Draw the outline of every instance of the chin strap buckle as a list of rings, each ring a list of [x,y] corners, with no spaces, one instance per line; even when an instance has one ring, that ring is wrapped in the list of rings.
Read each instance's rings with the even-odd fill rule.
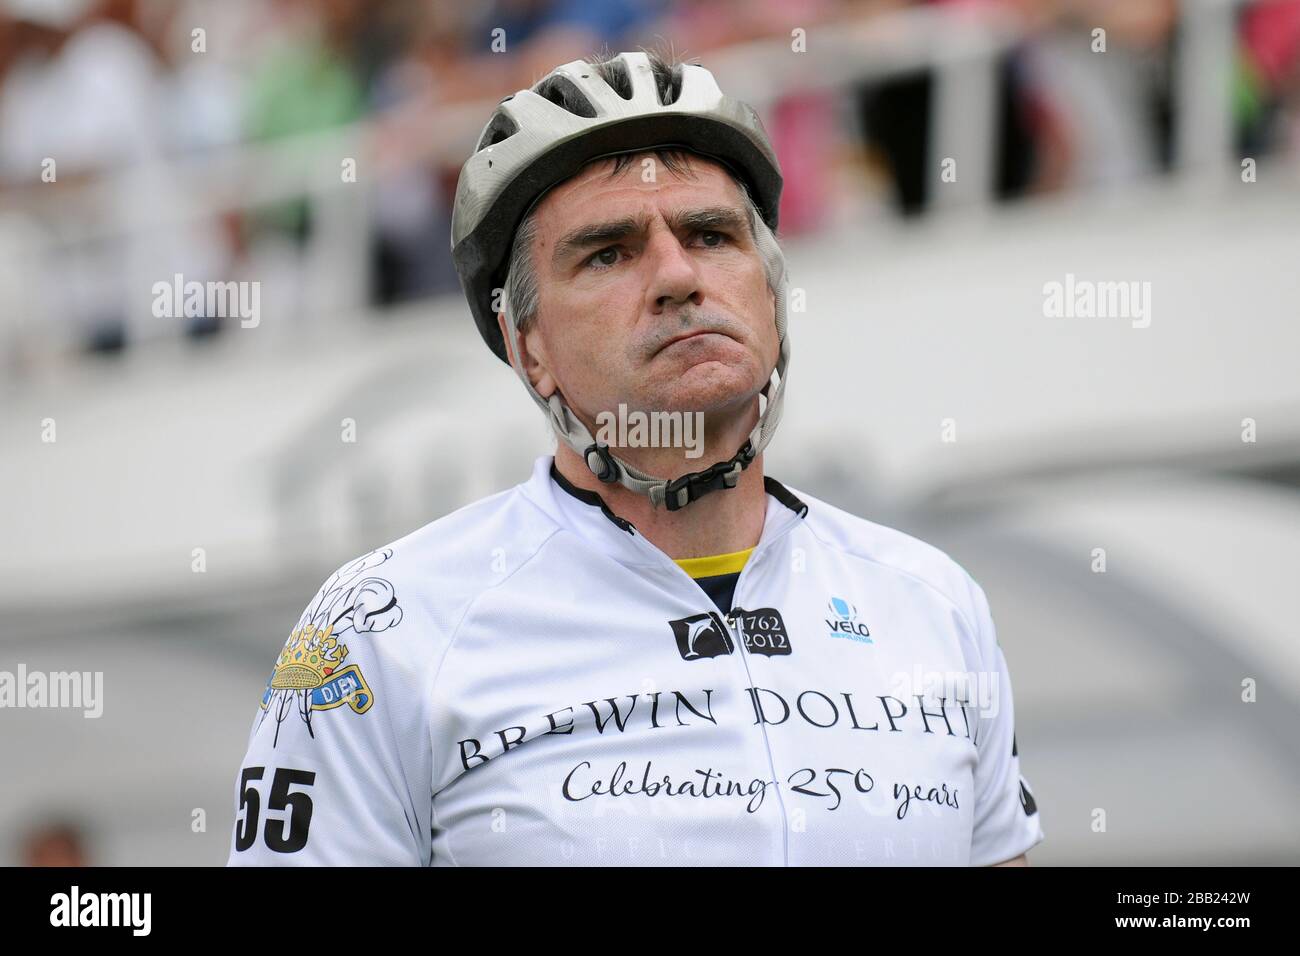
[[[751,443],[748,439],[738,452],[731,459],[719,462],[700,472],[689,473],[668,482],[665,488],[665,503],[669,511],[677,511],[711,491],[735,487],[741,473],[756,457]]]
[[[584,458],[590,470],[601,482],[612,483],[619,480],[620,470],[606,443],[595,442],[584,451]],[[593,464],[593,456],[598,464]]]

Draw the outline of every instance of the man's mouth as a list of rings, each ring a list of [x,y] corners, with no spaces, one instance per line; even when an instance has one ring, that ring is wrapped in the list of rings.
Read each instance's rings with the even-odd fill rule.
[[[659,351],[663,351],[680,342],[706,335],[724,335],[726,334],[715,330],[705,329],[698,329],[675,336],[660,347]]]

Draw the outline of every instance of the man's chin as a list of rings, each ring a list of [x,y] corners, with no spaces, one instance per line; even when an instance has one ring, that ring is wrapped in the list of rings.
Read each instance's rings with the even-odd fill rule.
[[[658,395],[651,396],[648,405],[656,410],[670,412],[702,412],[706,415],[724,413],[745,406],[758,391],[748,370],[717,360],[705,360],[691,364],[661,390]]]

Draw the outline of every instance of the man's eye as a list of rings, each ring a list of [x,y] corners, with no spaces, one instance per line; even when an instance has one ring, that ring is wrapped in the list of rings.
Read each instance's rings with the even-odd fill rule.
[[[612,246],[601,250],[596,253],[588,259],[588,265],[595,265],[600,268],[607,268],[617,264],[619,252],[618,247]]]
[[[705,242],[706,246],[712,248],[723,244],[728,237],[723,233],[715,231],[705,231],[700,233],[701,237],[705,239],[712,236],[721,241],[715,242]]]

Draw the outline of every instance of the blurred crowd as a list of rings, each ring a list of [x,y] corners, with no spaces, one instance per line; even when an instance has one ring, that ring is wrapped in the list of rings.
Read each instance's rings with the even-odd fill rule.
[[[1171,164],[1171,78],[1179,56],[1178,24],[1189,0],[822,0],[209,0],[0,0],[0,310],[65,315],[80,344],[99,352],[115,352],[130,341],[132,299],[118,291],[124,273],[218,279],[272,274],[310,243],[319,218],[313,202],[288,196],[260,205],[232,205],[146,236],[118,237],[111,228],[145,201],[172,208],[195,202],[193,182],[167,175],[170,162],[210,151],[360,124],[384,174],[375,185],[365,223],[369,304],[380,306],[457,289],[449,254],[450,212],[459,163],[423,157],[432,119],[458,104],[482,104],[482,123],[501,96],[533,83],[556,65],[598,51],[654,46],[709,65],[710,51],[767,38],[789,42],[792,29],[804,27],[814,57],[818,30],[897,14],[905,7],[951,7],[955,25],[963,14],[998,13],[1017,23],[1019,36],[997,60],[995,194],[1000,201],[1064,189],[1121,183],[1160,173]],[[863,195],[903,216],[917,215],[931,204],[935,181],[928,164],[935,72],[923,66],[833,91],[796,91],[777,99],[766,119],[786,172],[781,231],[785,237],[821,228]],[[1300,0],[1260,0],[1239,5],[1231,97],[1236,145],[1245,154],[1300,153]],[[76,189],[115,176],[140,188],[120,190],[127,214],[106,202],[51,205],[32,198]],[[15,250],[58,247],[57,265],[36,273]],[[220,315],[191,315],[185,328],[199,339],[223,327]],[[1106,29],[1105,58],[1089,47],[1095,27]]]

